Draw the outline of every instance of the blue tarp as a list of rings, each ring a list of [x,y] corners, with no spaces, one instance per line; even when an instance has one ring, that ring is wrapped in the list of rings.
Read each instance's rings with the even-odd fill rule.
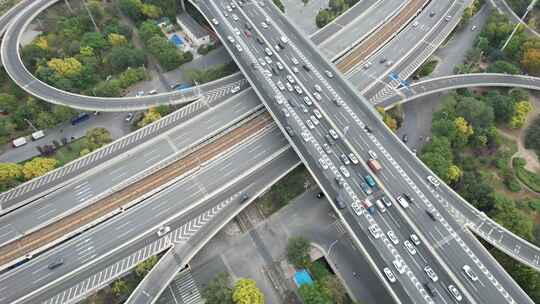
[[[184,44],[184,42],[182,38],[176,34],[173,34],[170,39],[171,42],[177,46]]]
[[[300,270],[295,273],[294,279],[297,286],[299,287],[304,284],[307,284],[312,285],[313,283],[313,281],[309,273],[305,270]]]

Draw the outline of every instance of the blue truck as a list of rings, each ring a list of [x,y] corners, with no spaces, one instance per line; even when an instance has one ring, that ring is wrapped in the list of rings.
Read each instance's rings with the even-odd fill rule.
[[[81,113],[71,119],[71,123],[72,125],[76,125],[88,119],[89,119],[90,115],[87,113]]]

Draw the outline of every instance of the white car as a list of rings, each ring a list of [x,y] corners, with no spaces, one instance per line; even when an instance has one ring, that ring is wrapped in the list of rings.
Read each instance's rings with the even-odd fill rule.
[[[329,133],[331,137],[335,140],[337,140],[339,138],[337,132],[335,130],[331,129],[329,129]]]
[[[436,273],[434,271],[430,266],[426,266],[425,265],[424,270],[428,276],[433,282],[437,282],[438,281],[438,277]]]
[[[231,93],[234,94],[240,91],[240,86],[238,85],[235,86],[231,88]]]
[[[170,233],[170,227],[168,226],[163,226],[158,229],[157,234],[160,238],[161,237],[168,233],[169,231]]]
[[[478,276],[476,274],[469,265],[464,265],[462,268],[466,275],[474,282],[478,280]]]
[[[322,92],[322,88],[317,84],[315,84],[314,87],[317,92]]]
[[[291,84],[289,83],[285,83],[286,86],[288,91],[291,92],[293,91],[293,88]]]
[[[306,120],[306,125],[307,125],[309,129],[314,129],[315,127],[313,123],[312,124],[311,120]]]
[[[462,300],[462,296],[458,289],[453,285],[449,285],[448,288],[448,290],[452,296],[456,299],[456,301],[460,302]]]
[[[295,57],[291,57],[291,61],[292,61],[294,65],[298,65],[299,63],[299,62]]]
[[[294,85],[294,88],[296,92],[300,95],[304,94],[303,93],[303,91],[300,86],[296,85]]]
[[[144,96],[145,92],[143,91],[139,91],[136,93],[136,97],[140,97]]]
[[[265,65],[266,67],[266,63],[264,59],[262,58],[258,58],[259,64],[264,67]]]
[[[268,25],[264,22],[262,22],[261,25],[264,29],[267,29],[268,27]]]
[[[309,106],[313,106],[311,105],[313,104],[311,100],[308,96],[304,96],[303,99],[305,104]]]
[[[410,239],[416,246],[420,245],[421,242],[420,241],[419,237],[415,234],[414,233],[410,235]]]
[[[399,243],[399,241],[396,235],[393,230],[391,230],[387,232],[387,235],[390,240],[391,240],[394,245],[400,244]]]
[[[232,14],[232,18],[234,21],[238,21],[239,19],[237,15],[236,14]]]
[[[270,57],[266,56],[264,57],[266,58],[264,58],[267,63],[270,64],[272,63],[272,61]]]
[[[292,70],[294,73],[299,73],[299,71],[297,67],[295,65],[294,67],[293,65]]]
[[[370,157],[370,158],[375,160],[377,159],[377,155],[373,150],[369,150],[368,153]]]
[[[290,116],[289,112],[286,108],[282,108],[281,110],[283,113],[285,117],[289,117]]]
[[[268,56],[272,56],[273,54],[273,53],[269,48],[265,48],[265,52]]]
[[[322,99],[321,95],[319,93],[315,92],[314,91],[313,95],[315,98],[316,99],[319,101],[323,100]]]
[[[346,167],[342,166],[339,167],[340,171],[344,177],[349,178],[350,176],[350,174]]]
[[[276,62],[276,63],[278,70],[283,70],[284,67],[283,66],[281,63],[282,62]]]
[[[233,30],[237,36],[240,36],[241,34],[240,30],[238,28],[234,28]]]
[[[278,81],[276,84],[278,88],[282,91],[286,90],[285,89],[285,87],[281,81]]]
[[[295,82],[294,78],[290,75],[287,75],[286,77],[289,83],[294,84]]]
[[[315,116],[311,115],[310,118],[314,125],[317,125],[315,126],[319,125],[319,121]]]
[[[363,65],[363,68],[367,70],[368,69],[372,66],[372,63],[371,62],[367,62],[367,63]]]
[[[214,25],[219,25],[219,23],[217,19],[215,17],[214,19],[213,17],[212,22]]]
[[[236,6],[234,2],[232,2],[231,1],[230,6],[232,9],[236,8]]]
[[[333,78],[333,73],[331,71],[327,70],[325,70],[325,73],[328,78]]]
[[[355,165],[359,164],[359,161],[355,154],[351,152],[351,153],[348,154],[348,157],[353,164]]]
[[[327,170],[328,169],[328,165],[324,159],[322,157],[321,159],[320,157],[319,162],[323,170]]]
[[[331,154],[333,152],[330,146],[326,143],[323,144],[323,150],[326,152],[324,153]]]
[[[399,274],[403,274],[405,271],[405,266],[401,261],[396,259],[392,262],[394,266],[398,272]]]
[[[394,283],[396,282],[396,278],[392,271],[387,267],[386,266],[383,270],[386,276],[389,281],[389,282]]]
[[[354,202],[351,206],[356,215],[360,216],[361,215],[363,214],[363,210],[362,207],[357,204],[354,204]]]
[[[376,239],[380,238],[380,231],[377,226],[374,225],[370,225],[368,229],[374,238]]]
[[[440,182],[433,176],[429,175],[428,177],[427,175],[427,180],[436,188],[438,188],[440,186]]]
[[[226,9],[228,10],[226,11],[232,12],[232,9],[230,5],[227,5]]]
[[[227,38],[230,43],[234,43],[235,41],[235,39],[231,36],[227,36]]]
[[[241,44],[236,44],[236,47],[239,52],[242,52],[243,50],[243,48],[239,45]]]
[[[316,118],[317,117],[318,119],[322,119],[323,117],[319,110],[318,109],[314,109],[313,112]]]
[[[413,245],[409,240],[405,240],[404,243],[404,245],[407,250],[411,255],[415,255],[416,254],[416,250]]]
[[[280,39],[282,43],[287,44],[288,42],[288,38],[286,36],[282,36]]]

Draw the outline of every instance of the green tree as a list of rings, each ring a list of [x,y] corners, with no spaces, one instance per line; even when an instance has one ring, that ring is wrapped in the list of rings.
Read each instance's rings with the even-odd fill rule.
[[[139,29],[139,35],[142,40],[142,41],[146,43],[151,38],[155,36],[159,36],[162,37],[164,36],[160,28],[154,22],[150,21],[145,21],[140,24]]]
[[[54,58],[47,62],[47,67],[49,68],[62,77],[71,78],[79,76],[82,71],[82,65],[76,58],[70,57],[64,59]]]
[[[97,84],[95,88],[94,92],[96,96],[107,97],[113,97],[118,96],[120,95],[120,91],[121,89],[119,81],[115,80],[112,80],[108,81],[103,81]]]
[[[58,161],[54,159],[39,157],[37,157],[25,163],[24,164],[22,170],[25,179],[28,180],[45,174],[50,171],[54,169]]]
[[[218,273],[208,284],[202,291],[202,295],[205,299],[207,304],[234,304],[232,297],[233,292],[230,286],[230,279],[228,273]]]
[[[161,114],[157,111],[155,107],[150,107],[145,113],[143,118],[138,124],[139,127],[143,127],[160,119],[161,119]]]
[[[451,165],[448,169],[448,175],[446,179],[451,182],[457,182],[461,177],[463,173],[462,172],[462,171],[459,167],[455,165]]]
[[[101,147],[107,144],[108,143],[112,142],[112,138],[110,132],[105,128],[100,127],[96,127],[86,131],[85,138],[85,147],[92,151]]]
[[[135,272],[137,276],[141,278],[145,276],[154,266],[158,261],[157,257],[155,256],[151,256],[151,257],[144,261],[138,264],[135,268]]]
[[[109,44],[114,47],[123,46],[127,44],[128,42],[125,36],[115,33],[109,33],[107,37]]]
[[[90,47],[94,50],[98,51],[102,50],[109,45],[107,41],[100,33],[96,32],[87,32],[82,36],[81,41],[81,47]]]
[[[120,10],[134,21],[137,22],[143,19],[143,16],[141,10],[142,4],[140,0],[120,0],[119,5],[120,3]]]
[[[489,66],[487,70],[488,73],[498,73],[509,74],[513,75],[520,74],[521,72],[519,67],[509,62],[501,60],[498,60]]]
[[[109,60],[111,64],[113,71],[117,73],[123,71],[129,67],[135,68],[140,67],[145,63],[145,58],[143,50],[128,47],[126,46],[119,46],[117,47],[113,47],[109,56]]]
[[[0,118],[0,136],[5,137],[10,137],[16,129],[17,125],[9,118]]]
[[[323,288],[317,283],[313,284],[304,284],[299,287],[298,291],[302,299],[305,304],[333,304],[330,292],[324,288]]]
[[[293,237],[289,238],[286,250],[287,254],[287,258],[289,262],[298,268],[306,268],[310,265],[311,261],[310,262],[309,252],[310,244],[308,240],[302,237]]]
[[[257,286],[256,287],[256,282],[252,279],[247,279],[243,278],[238,280],[235,284],[232,296],[234,303],[239,304],[264,304],[264,296]]]
[[[474,129],[481,128],[486,128],[491,127],[494,123],[494,112],[492,107],[481,101],[473,97],[464,97],[459,100],[459,106],[456,107],[456,114],[462,117],[472,125]]]
[[[336,304],[342,304],[346,303],[347,297],[347,293],[344,286],[343,285],[339,279],[335,276],[327,276],[322,280],[321,285],[327,290],[331,293],[331,298],[333,299],[333,303]]]
[[[540,116],[535,119],[527,129],[525,133],[525,147],[528,149],[534,149],[539,158],[540,158]]]
[[[322,28],[332,21],[335,17],[334,13],[328,9],[321,9],[316,16],[316,24],[318,28]]]
[[[152,19],[159,19],[162,13],[161,8],[157,6],[149,4],[143,4],[141,7],[141,13],[146,17]]]
[[[64,122],[68,121],[77,114],[77,112],[71,108],[66,106],[56,105],[53,108],[53,114],[57,122]]]
[[[16,185],[23,180],[24,175],[23,174],[22,165],[14,163],[0,163],[0,189],[7,189],[12,187]]]
[[[50,128],[56,125],[58,121],[57,121],[55,116],[50,112],[41,112],[37,115],[36,124],[39,129],[45,129]]]
[[[18,109],[20,105],[16,99],[15,96],[8,94],[4,93],[0,93],[0,109],[9,113],[13,113]]]
[[[531,104],[527,101],[521,101],[516,103],[514,117],[513,115],[510,121],[510,126],[513,128],[521,128],[524,124],[529,113],[532,109],[532,108]]]
[[[129,292],[130,290],[126,282],[122,279],[115,280],[112,286],[112,291],[115,296],[121,298],[125,297]]]
[[[496,90],[490,90],[486,96],[486,102],[492,106],[494,112],[494,116],[496,121],[502,123],[508,123],[514,114],[515,110],[515,104],[516,102],[514,98],[502,94]]]
[[[516,207],[515,202],[511,199],[496,193],[493,195],[494,203],[494,210],[489,214],[491,218],[511,231],[524,238],[530,241],[534,240],[532,232],[533,224],[531,218],[525,215]]]
[[[275,6],[276,4],[276,7],[284,13],[285,13],[285,8],[281,0],[272,0],[274,4]]]

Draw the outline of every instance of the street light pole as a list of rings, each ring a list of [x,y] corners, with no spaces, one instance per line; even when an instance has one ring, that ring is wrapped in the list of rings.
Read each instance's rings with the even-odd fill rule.
[[[519,26],[523,22],[524,24],[524,20],[528,14],[533,8],[537,0],[532,0],[526,11],[522,17],[521,16],[520,21],[521,22],[517,23],[512,32],[508,38],[503,46],[502,45],[501,51],[503,51],[507,46],[512,38],[516,32]]]

